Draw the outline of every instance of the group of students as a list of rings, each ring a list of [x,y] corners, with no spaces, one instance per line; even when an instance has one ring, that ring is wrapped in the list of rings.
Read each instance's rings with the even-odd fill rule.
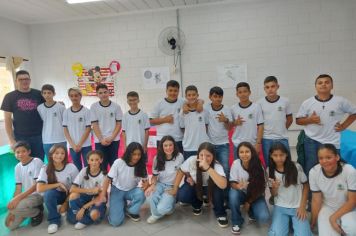
[[[206,104],[199,97],[197,88],[192,85],[185,89],[185,100],[179,97],[179,82],[171,80],[167,82],[166,95],[154,108],[150,117],[138,107],[139,97],[138,92],[129,92],[126,97],[131,110],[123,114],[119,105],[109,99],[109,91],[105,84],[97,84],[96,91],[100,100],[92,105],[90,110],[81,105],[82,94],[78,88],[69,88],[68,94],[73,106],[67,109],[60,103],[53,100],[55,93],[53,86],[44,84],[42,91],[45,102],[38,106],[38,111],[44,123],[42,137],[45,151],[48,158],[48,165],[43,166],[42,160],[30,156],[30,146],[25,142],[17,142],[14,146],[15,157],[21,162],[15,168],[17,186],[14,197],[8,205],[9,213],[5,224],[12,229],[17,228],[25,217],[32,217],[31,224],[36,226],[42,221],[43,213],[42,196],[48,211],[48,233],[56,233],[61,223],[61,213],[67,212],[67,220],[74,224],[76,229],[81,229],[90,224],[100,222],[105,216],[108,202],[108,220],[111,225],[118,226],[122,224],[126,215],[135,221],[140,220],[139,212],[146,196],[150,196],[151,216],[147,219],[147,223],[154,223],[162,217],[173,213],[176,201],[192,204],[194,216],[202,214],[202,205],[211,204],[220,227],[228,227],[228,222],[225,203],[231,209],[232,233],[239,234],[244,221],[240,206],[246,211],[250,219],[265,223],[269,221],[270,215],[265,198],[265,187],[269,186],[274,204],[270,235],[288,235],[290,218],[295,235],[312,235],[306,212],[310,184],[312,194],[311,207],[311,227],[315,226],[318,220],[319,235],[356,235],[356,230],[352,222],[356,220],[356,173],[352,166],[341,162],[339,154],[339,132],[348,127],[356,117],[356,107],[345,99],[331,94],[333,82],[329,75],[320,75],[315,82],[317,94],[303,103],[297,115],[297,124],[304,125],[306,136],[304,142],[307,165],[302,166],[293,163],[290,156],[287,131],[293,120],[289,100],[278,95],[278,80],[273,76],[267,77],[263,83],[267,96],[254,103],[249,100],[251,92],[249,84],[244,82],[237,84],[235,92],[240,101],[230,109],[222,104],[223,90],[219,87],[212,87],[208,96],[212,103]],[[148,133],[151,124],[157,127],[157,152],[152,169],[153,176],[149,179],[146,168]],[[229,159],[229,132],[233,128],[234,160],[230,170]],[[122,159],[117,157],[121,129],[126,146]],[[90,130],[94,131],[95,151],[91,151]],[[69,150],[74,164],[68,163],[67,142],[70,146]],[[263,149],[264,162],[260,161],[258,153]],[[344,122],[339,123],[345,113],[350,114]],[[109,164],[111,170],[105,174]]]

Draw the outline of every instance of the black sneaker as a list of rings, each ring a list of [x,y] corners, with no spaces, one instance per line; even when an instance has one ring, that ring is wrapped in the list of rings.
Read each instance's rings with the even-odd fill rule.
[[[231,230],[232,234],[239,235],[240,235],[240,227],[237,225],[233,225]]]
[[[31,226],[33,227],[37,226],[41,224],[43,219],[43,209],[44,211],[43,205],[41,205],[37,208],[39,208],[40,212],[35,216],[31,218]]]
[[[134,214],[126,213],[126,214],[130,219],[131,217],[131,221],[132,219],[135,223],[136,222],[140,221],[140,216],[138,214]]]
[[[269,204],[272,205],[274,205],[274,196],[270,196],[269,200]]]
[[[203,206],[205,207],[209,207],[210,205],[210,203],[208,197],[204,195],[203,198]]]
[[[197,216],[201,215],[202,213],[202,209],[201,208],[197,209],[193,208],[193,214]]]
[[[228,226],[228,221],[226,216],[221,216],[223,217],[219,217],[217,218],[218,224],[220,227],[224,228]]]

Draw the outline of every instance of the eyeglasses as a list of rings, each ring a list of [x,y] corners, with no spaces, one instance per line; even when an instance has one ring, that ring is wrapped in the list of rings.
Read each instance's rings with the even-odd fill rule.
[[[17,80],[21,82],[25,81],[29,81],[31,79],[29,78],[22,78],[20,79]]]

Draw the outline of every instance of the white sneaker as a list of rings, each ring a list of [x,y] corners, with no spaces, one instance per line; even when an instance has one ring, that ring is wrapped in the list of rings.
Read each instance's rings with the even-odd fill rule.
[[[240,235],[240,227],[237,225],[233,225],[231,230],[232,234],[239,235]]]
[[[147,219],[147,223],[152,224],[157,222],[158,218],[152,215]]]
[[[56,233],[58,230],[58,225],[56,224],[50,224],[48,227],[48,233],[51,234]]]
[[[86,227],[87,225],[84,224],[80,222],[77,222],[74,227],[75,229],[80,230]]]

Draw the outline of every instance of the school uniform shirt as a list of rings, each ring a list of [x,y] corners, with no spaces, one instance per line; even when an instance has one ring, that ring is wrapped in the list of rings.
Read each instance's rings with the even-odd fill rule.
[[[93,103],[90,108],[91,122],[91,123],[98,122],[99,127],[103,138],[107,138],[107,137],[111,136],[115,128],[117,122],[121,122],[123,114],[120,106],[116,103],[112,101],[110,101],[109,105],[105,106],[100,103],[100,101]],[[113,141],[117,141],[120,140],[120,131],[119,133],[115,138]],[[100,142],[98,138],[94,134],[95,143],[99,143]]]
[[[72,107],[69,108],[64,111],[63,116],[63,127],[66,127],[74,143],[77,144],[79,143],[86,129],[91,126],[90,113],[89,109],[83,106],[81,106],[81,108],[77,111],[73,111]],[[90,134],[87,139],[84,142],[82,146],[83,147],[91,146]],[[70,146],[69,142],[68,145]]]
[[[240,159],[236,159],[233,163],[230,170],[230,182],[234,182],[238,183],[243,182],[247,182],[249,179],[249,174],[248,172],[243,166]],[[246,194],[247,190],[248,189],[242,189]]]
[[[308,181],[306,176],[303,171],[302,167],[299,164],[295,163],[298,172],[297,183],[296,185],[291,185],[287,188],[284,186],[285,182],[285,178],[284,173],[279,172],[275,169],[275,178],[280,181],[280,185],[278,189],[278,194],[274,197],[275,205],[282,207],[289,208],[299,208],[301,203],[303,188],[303,184],[308,182],[306,181]]]
[[[197,182],[197,156],[191,156],[185,161],[183,163],[180,168],[181,171],[185,173],[189,173],[195,183]],[[215,162],[214,165],[214,170],[221,176],[226,177],[225,173],[221,164],[217,162]],[[207,172],[203,172],[202,170],[202,185],[204,186],[208,186],[209,175]]]
[[[65,106],[57,102],[55,102],[52,106],[48,106],[44,103],[40,104],[37,108],[38,111],[43,121],[42,138],[43,144],[48,144],[64,142],[66,141],[65,138],[63,129],[62,125],[63,121],[63,115],[65,108]]]
[[[347,191],[356,192],[356,170],[351,165],[347,164],[342,164],[342,170],[337,175],[329,177],[324,172],[320,164],[318,164],[310,170],[309,176],[309,180],[310,188],[312,192],[321,192],[323,196],[323,203],[328,206],[335,210],[339,209],[347,200]]]
[[[208,128],[208,136],[211,142],[215,145],[220,145],[224,144],[229,143],[228,137],[228,133],[229,131],[225,128],[224,123],[225,122],[219,122],[218,117],[219,114],[223,113],[226,118],[230,121],[231,123],[232,119],[231,109],[224,105],[218,110],[213,109],[212,105],[208,104],[204,109],[205,110],[207,114]]]
[[[178,98],[176,101],[172,102],[168,101],[165,97],[165,99],[161,100],[154,108],[150,116],[150,118],[157,118],[167,116],[172,114],[174,120],[173,124],[169,123],[167,123],[161,124],[156,126],[157,131],[157,135],[156,136],[157,140],[161,140],[162,137],[168,135],[172,136],[176,142],[181,141],[182,141],[183,137],[183,133],[180,127],[179,122],[179,115],[181,110],[184,103],[184,101],[182,98]]]
[[[184,114],[181,110],[180,117],[180,127],[186,129],[184,130],[183,143],[182,141],[184,151],[197,151],[200,144],[209,140],[206,130],[206,125],[208,122],[207,115],[206,111],[198,112],[195,110],[191,110],[186,114]]]
[[[152,171],[153,175],[158,177],[158,182],[170,185],[173,185],[175,180],[176,174],[184,160],[183,154],[179,153],[178,154],[175,158],[176,159],[166,160],[165,163],[164,170],[160,171],[159,172],[156,168],[157,164],[157,156],[155,157],[153,162]]]
[[[261,107],[264,119],[264,129],[263,138],[268,139],[288,139],[288,131],[285,124],[286,124],[287,117],[292,115],[290,103],[288,99],[284,97],[278,96],[278,99],[275,101],[269,101],[267,97],[261,99],[257,102]]]
[[[132,142],[137,142],[141,144],[142,145],[144,145],[145,133],[145,131],[149,129],[150,127],[149,119],[147,114],[141,110],[140,110],[136,113],[132,113],[129,111],[123,115],[122,124],[122,131],[125,132],[126,138],[126,145],[130,144]]]
[[[335,126],[337,122],[341,122],[343,119],[345,114],[356,114],[356,106],[352,104],[346,99],[342,97],[332,95],[329,100],[325,101],[320,100],[315,96],[310,98],[303,102],[297,114],[296,118],[302,118],[311,116],[314,110],[318,116],[320,116],[321,125],[317,124],[309,124],[304,126],[304,130],[306,135],[311,138],[323,144],[328,143],[334,144],[339,150],[340,146],[340,132],[335,132]]]
[[[138,186],[138,184],[141,180],[143,178],[139,177],[136,177],[134,171],[135,167],[127,165],[125,161],[122,159],[116,159],[108,174],[108,176],[112,181],[112,185],[113,185],[120,190],[124,191],[128,191]]]
[[[236,120],[240,116],[244,121],[241,126],[235,126],[234,132],[232,136],[232,141],[234,146],[238,146],[241,142],[246,141],[252,144],[256,144],[257,136],[257,126],[263,124],[264,122],[262,111],[260,105],[256,103],[252,103],[246,107],[242,107],[239,103],[231,107],[233,120]]]
[[[35,184],[40,172],[43,165],[44,164],[42,160],[38,158],[31,158],[31,159],[28,163],[24,164],[23,165],[20,161],[15,167],[15,181],[16,185],[22,185],[22,192],[24,192],[31,188],[34,184]]]
[[[55,175],[58,183],[61,183],[65,185],[68,190],[69,190],[73,182],[78,174],[78,170],[76,166],[74,164],[70,163],[67,163],[62,170],[55,170]],[[47,168],[47,165],[43,166],[38,177],[37,182],[39,183],[43,183],[47,184],[48,182],[48,177],[46,172]]]
[[[82,169],[76,177],[73,183],[75,186],[85,189],[89,189],[97,187],[102,187],[105,176],[102,171],[98,171],[100,172],[96,175],[95,176],[90,174],[90,172],[89,171],[88,176],[86,172],[88,167],[86,167]],[[87,176],[90,178],[86,179],[85,180],[85,176]]]

